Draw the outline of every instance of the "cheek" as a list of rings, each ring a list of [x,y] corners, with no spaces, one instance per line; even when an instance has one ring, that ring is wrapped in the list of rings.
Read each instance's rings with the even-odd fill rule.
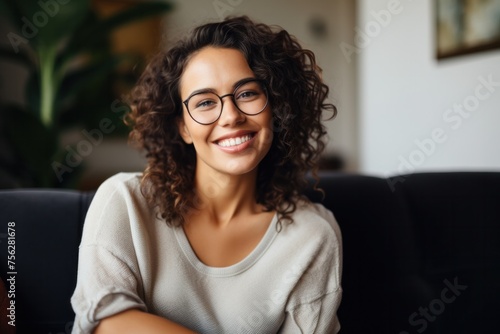
[[[273,115],[271,110],[269,110],[266,114],[266,118],[265,122],[266,126],[265,127],[266,131],[265,132],[266,137],[269,142],[272,142],[274,134],[275,131],[276,133],[276,129],[274,129],[274,122]]]
[[[264,110],[261,114],[257,115],[261,117],[261,118],[259,121],[263,127],[267,127],[272,128],[273,120],[273,114],[271,109],[270,106],[268,106],[265,111]]]
[[[186,123],[186,128],[189,133],[189,137],[190,137],[192,143],[196,145],[197,143],[200,144],[207,142],[209,140],[212,129],[213,128],[209,125],[201,125],[193,121]]]
[[[273,140],[274,134],[272,113],[270,109],[268,109],[259,116],[263,116],[262,117],[259,121],[262,127],[262,143],[265,145],[270,146]]]
[[[186,144],[192,144],[193,140],[191,136],[191,133],[186,123],[186,119],[184,118],[183,120],[179,121],[177,127],[178,127],[178,131],[180,135]]]
[[[262,130],[262,146],[268,151],[272,143],[274,136],[273,130],[272,130],[271,126],[270,126],[263,129]]]

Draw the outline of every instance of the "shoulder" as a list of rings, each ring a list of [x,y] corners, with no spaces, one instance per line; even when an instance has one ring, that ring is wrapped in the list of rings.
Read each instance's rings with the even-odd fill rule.
[[[96,191],[90,207],[99,206],[100,208],[104,208],[110,205],[116,205],[117,202],[129,201],[130,198],[136,198],[140,199],[142,196],[140,189],[140,185],[141,173],[118,173],[105,180],[98,188]]]
[[[291,216],[292,222],[283,222],[279,239],[286,243],[295,247],[299,246],[302,253],[306,249],[310,250],[311,256],[315,256],[320,253],[326,254],[329,256],[337,257],[341,253],[342,245],[341,232],[333,213],[321,204],[302,201],[298,201],[296,210]]]
[[[84,241],[91,243],[104,240],[113,240],[119,235],[126,235],[132,229],[130,225],[135,225],[150,217],[149,208],[145,199],[142,195],[140,189],[140,173],[119,173],[109,178],[103,182],[97,190],[87,212],[84,227]]]
[[[301,200],[297,204],[296,211],[292,214],[293,222],[289,226],[293,228],[294,224],[296,229],[304,233],[309,234],[313,233],[327,238],[340,239],[340,229],[336,220],[332,212],[320,203],[314,203]]]
[[[129,210],[133,208],[134,212],[142,207],[147,206],[147,202],[141,191],[141,179],[142,173],[118,173],[105,180],[98,188],[93,199],[89,210],[95,209],[97,207],[99,211],[104,210],[108,212],[112,212],[120,208]]]
[[[143,173],[126,173],[122,172],[114,175],[105,180],[99,187],[97,190],[97,193],[105,192],[124,191],[133,191],[137,190],[140,186],[140,180]]]
[[[305,215],[314,216],[327,221],[334,221],[333,213],[323,205],[319,203],[310,202],[303,200],[297,201],[297,206],[296,215]]]

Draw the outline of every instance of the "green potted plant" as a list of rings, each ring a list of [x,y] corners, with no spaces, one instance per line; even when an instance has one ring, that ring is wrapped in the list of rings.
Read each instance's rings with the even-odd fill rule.
[[[112,129],[113,133],[125,133],[119,118],[127,108],[117,97],[115,89],[117,85],[128,87],[136,78],[132,69],[142,62],[137,55],[112,53],[110,36],[116,29],[132,22],[162,14],[172,9],[172,5],[163,1],[132,2],[128,8],[106,18],[100,18],[89,0],[52,0],[30,1],[0,0],[0,15],[8,19],[15,29],[7,34],[10,45],[0,46],[0,61],[18,62],[29,71],[29,78],[26,83],[25,92],[26,100],[24,105],[1,104],[1,134],[15,158],[15,163],[0,164],[0,179],[8,179],[11,186],[22,187],[76,187],[82,168],[81,160],[84,141],[79,142],[80,146],[62,144],[61,139],[63,134],[72,128],[79,128],[89,144],[95,144]]]

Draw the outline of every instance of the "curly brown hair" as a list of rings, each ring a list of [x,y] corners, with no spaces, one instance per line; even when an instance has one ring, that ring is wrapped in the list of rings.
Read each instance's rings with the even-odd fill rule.
[[[147,153],[148,164],[141,180],[141,191],[152,206],[158,207],[160,215],[170,225],[178,226],[184,223],[184,215],[192,208],[196,207],[197,193],[193,190],[196,155],[193,145],[186,144],[178,133],[177,120],[182,117],[183,105],[180,97],[179,84],[185,66],[195,52],[207,46],[235,49],[242,52],[256,77],[265,82],[272,111],[274,137],[270,150],[258,167],[256,201],[269,211],[276,210],[282,219],[291,220],[290,216],[296,209],[296,204],[301,192],[307,184],[306,173],[311,172],[317,180],[317,161],[324,148],[326,131],[322,123],[322,116],[325,111],[331,112],[331,118],[335,117],[337,110],[333,104],[325,102],[330,89],[323,83],[313,52],[302,48],[295,38],[282,28],[254,22],[246,16],[228,18],[221,22],[205,24],[196,28],[189,37],[176,43],[173,47],[156,55],[147,67],[130,96],[131,111],[127,116],[128,124],[133,126],[129,138]]]

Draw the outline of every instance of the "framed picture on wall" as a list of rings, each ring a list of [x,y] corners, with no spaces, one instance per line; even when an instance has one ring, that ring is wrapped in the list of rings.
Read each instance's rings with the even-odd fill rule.
[[[500,0],[436,0],[436,44],[437,58],[440,59],[498,48],[500,48]]]

